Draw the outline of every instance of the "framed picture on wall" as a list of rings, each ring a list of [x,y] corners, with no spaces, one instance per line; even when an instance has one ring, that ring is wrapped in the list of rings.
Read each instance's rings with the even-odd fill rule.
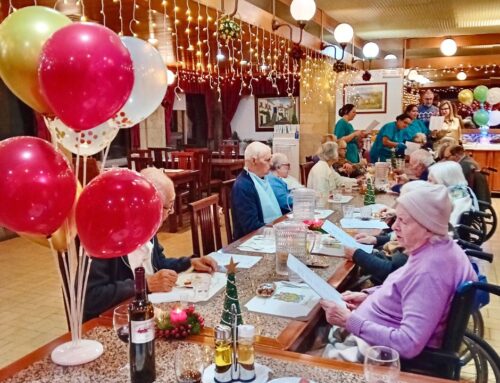
[[[370,83],[368,84],[358,84],[344,85],[343,96],[344,105],[348,103],[356,105],[356,110],[358,114],[382,113],[386,113],[387,107],[387,83]]]
[[[256,124],[254,129],[258,132],[274,131],[274,125],[291,124],[298,124],[300,120],[299,115],[299,97],[259,97],[255,97],[255,118]]]

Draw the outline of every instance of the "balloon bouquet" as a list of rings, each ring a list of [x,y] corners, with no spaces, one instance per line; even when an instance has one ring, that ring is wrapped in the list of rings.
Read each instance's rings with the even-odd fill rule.
[[[105,149],[103,168],[109,145],[121,128],[129,128],[148,117],[162,103],[167,87],[167,71],[159,52],[147,42],[131,37],[120,37],[108,28],[94,23],[72,23],[70,19],[53,9],[39,6],[31,6],[14,11],[0,25],[0,77],[15,95],[35,110],[43,115],[51,132],[54,145],[36,137],[13,137],[0,142],[0,225],[18,233],[26,238],[51,248],[59,271],[73,340],[58,347],[52,353],[53,362],[63,365],[75,365],[85,363],[99,357],[103,351],[102,345],[95,341],[82,339],[82,320],[86,286],[92,257],[103,258],[119,257],[135,250],[151,239],[161,224],[162,201],[154,186],[137,173],[127,169],[110,170],[96,177],[87,185],[80,185],[67,159],[60,151],[63,147],[77,156],[77,175],[80,155],[85,158]],[[77,232],[81,245],[78,249],[75,239]]]
[[[483,85],[479,85],[473,91],[466,89],[459,92],[458,99],[462,104],[468,107],[473,107],[476,100],[479,104],[479,108],[473,112],[473,119],[475,123],[481,127],[492,126],[496,126],[500,124],[500,88],[497,87],[489,89]],[[489,106],[491,106],[491,110],[488,112]]]

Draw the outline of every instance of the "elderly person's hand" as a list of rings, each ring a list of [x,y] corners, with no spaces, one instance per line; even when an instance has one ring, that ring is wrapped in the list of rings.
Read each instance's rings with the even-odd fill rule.
[[[357,249],[345,246],[344,249],[344,256],[347,260],[351,261],[353,260],[353,256],[356,250]]]
[[[332,301],[322,300],[321,299],[320,303],[325,312],[326,319],[329,324],[339,326],[345,328],[348,319],[351,314],[350,310],[339,305]]]
[[[394,217],[396,216],[396,210],[388,207],[383,207],[379,212],[380,216],[385,222],[389,221]]]
[[[409,177],[405,174],[404,173],[402,174],[397,176],[396,179],[397,183],[400,184],[404,184],[408,182],[409,182]]]
[[[216,261],[212,258],[208,256],[203,256],[205,257],[197,258],[192,258],[191,260],[191,264],[193,267],[195,271],[202,272],[212,273],[216,271],[218,267]]]
[[[163,269],[150,276],[146,276],[148,288],[151,292],[167,292],[171,291],[177,280],[177,274],[174,270]]]
[[[347,291],[341,294],[343,299],[347,304],[347,308],[351,310],[353,310],[357,308],[368,296],[368,294],[361,292],[357,292]]]
[[[374,245],[377,243],[377,240],[375,236],[369,235],[365,233],[359,233],[354,236],[356,241],[363,244]]]

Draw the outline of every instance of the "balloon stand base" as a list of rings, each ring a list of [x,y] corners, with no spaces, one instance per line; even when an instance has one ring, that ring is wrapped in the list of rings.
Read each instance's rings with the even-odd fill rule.
[[[103,352],[103,345],[97,341],[84,339],[75,341],[67,342],[57,347],[52,351],[51,356],[52,361],[57,364],[63,366],[74,366],[84,364],[92,361],[101,356]]]

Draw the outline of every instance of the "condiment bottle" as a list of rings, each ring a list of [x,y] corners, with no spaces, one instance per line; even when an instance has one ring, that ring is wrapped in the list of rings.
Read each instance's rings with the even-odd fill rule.
[[[252,325],[238,325],[238,344],[237,348],[238,354],[238,362],[240,366],[240,373],[239,378],[241,382],[250,382],[256,379],[254,360],[255,358],[254,345],[255,327]]]
[[[233,353],[231,341],[231,328],[228,326],[219,324],[214,328],[215,336],[215,372],[214,381],[217,383],[228,383],[232,381],[231,370],[232,362],[232,353]]]

